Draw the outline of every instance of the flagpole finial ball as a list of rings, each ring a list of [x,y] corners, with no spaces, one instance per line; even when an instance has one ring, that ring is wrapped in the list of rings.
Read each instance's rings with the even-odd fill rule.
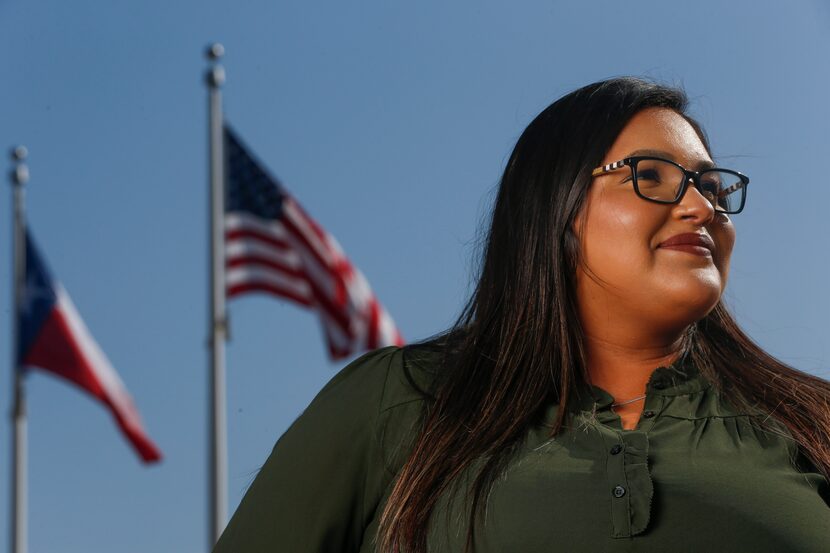
[[[23,185],[27,183],[29,179],[29,174],[28,167],[21,163],[20,165],[16,166],[13,172],[13,179],[15,183],[19,185]]]
[[[220,87],[225,81],[225,72],[223,66],[218,65],[211,68],[208,72],[207,76],[208,84],[213,87]]]
[[[208,58],[212,60],[217,60],[224,56],[224,46],[220,43],[213,43],[208,47],[207,54]]]
[[[26,147],[22,145],[20,145],[12,149],[12,159],[16,161],[22,161],[26,159],[28,155],[28,151]]]

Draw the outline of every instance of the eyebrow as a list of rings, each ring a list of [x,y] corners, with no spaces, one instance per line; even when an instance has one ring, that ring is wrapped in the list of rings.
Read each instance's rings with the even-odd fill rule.
[[[669,152],[657,149],[640,149],[629,153],[627,157],[643,156],[660,157],[678,163],[673,155]],[[717,166],[711,160],[702,160],[693,164],[693,168],[697,171],[705,170],[713,168]]]

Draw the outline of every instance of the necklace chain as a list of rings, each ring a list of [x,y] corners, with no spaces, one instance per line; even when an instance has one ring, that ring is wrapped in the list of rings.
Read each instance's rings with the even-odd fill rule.
[[[647,396],[646,395],[642,395],[631,399],[619,402],[612,403],[611,408],[625,405],[630,404],[643,399]]]

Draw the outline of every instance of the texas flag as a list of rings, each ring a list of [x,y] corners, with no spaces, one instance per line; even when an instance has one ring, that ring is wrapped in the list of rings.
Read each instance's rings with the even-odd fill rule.
[[[17,367],[37,367],[64,378],[98,399],[109,408],[121,430],[143,460],[148,463],[161,460],[161,453],[146,434],[138,412],[123,383],[98,345],[92,337],[68,295],[59,282],[53,280],[28,231],[26,235],[25,272],[25,282],[18,320]]]

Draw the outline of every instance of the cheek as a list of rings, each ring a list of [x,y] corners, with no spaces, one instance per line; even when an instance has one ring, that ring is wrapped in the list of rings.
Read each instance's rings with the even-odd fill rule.
[[[642,277],[635,274],[635,268],[647,269],[654,263],[650,251],[650,239],[663,223],[655,219],[654,213],[642,210],[642,201],[632,196],[637,203],[626,201],[632,198],[617,198],[599,194],[590,201],[585,212],[585,226],[581,241],[583,258],[589,270],[612,286],[628,287],[628,281],[635,281]]]
[[[734,226],[726,216],[719,221],[714,222],[708,229],[715,243],[716,249],[716,254],[714,260],[716,266],[721,275],[724,287],[729,273],[731,255],[736,239],[736,234]]]

